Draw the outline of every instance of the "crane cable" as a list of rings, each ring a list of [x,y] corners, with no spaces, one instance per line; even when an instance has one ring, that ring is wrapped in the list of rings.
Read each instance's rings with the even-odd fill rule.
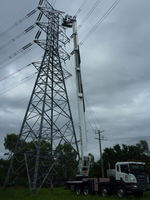
[[[120,0],[115,0],[115,1],[111,6],[106,12],[94,25],[89,31],[84,38],[80,43],[80,45],[83,45],[87,39],[98,27],[98,25],[102,23],[113,10],[118,4],[119,4]]]

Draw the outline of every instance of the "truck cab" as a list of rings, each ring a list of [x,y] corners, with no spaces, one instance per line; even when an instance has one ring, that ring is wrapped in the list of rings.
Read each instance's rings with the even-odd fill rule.
[[[143,162],[117,162],[115,166],[115,171],[116,181],[121,181],[127,184],[132,184],[136,190],[136,188],[143,190],[146,190],[148,188],[149,182],[149,178],[147,173],[145,169],[145,163]]]

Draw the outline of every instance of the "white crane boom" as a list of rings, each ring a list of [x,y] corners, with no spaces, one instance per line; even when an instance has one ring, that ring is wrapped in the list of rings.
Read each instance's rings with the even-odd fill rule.
[[[71,18],[73,17],[66,16],[64,20],[63,25],[67,27],[71,27],[73,28],[73,32],[72,36],[74,45],[74,49],[72,53],[73,54],[74,54],[75,61],[75,65],[76,83],[77,97],[78,107],[79,121],[80,139],[80,144],[81,144],[80,148],[81,154],[81,158],[79,162],[79,168],[78,170],[79,176],[88,176],[90,159],[88,155],[87,154],[87,140],[85,117],[85,110],[84,95],[82,81],[81,73],[81,69],[80,65],[81,63],[79,45],[78,41],[77,24],[76,17]]]

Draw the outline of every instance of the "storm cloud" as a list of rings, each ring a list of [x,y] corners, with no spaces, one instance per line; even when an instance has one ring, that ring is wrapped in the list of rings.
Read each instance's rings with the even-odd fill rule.
[[[118,143],[135,144],[141,139],[146,139],[149,144],[150,138],[149,130],[150,128],[150,93],[149,89],[150,81],[150,58],[149,54],[150,50],[150,42],[149,37],[150,33],[149,20],[150,15],[149,11],[150,5],[150,0],[120,0],[120,2],[108,17],[86,38],[84,43],[80,46],[82,63],[82,75],[84,88],[86,99],[86,113],[87,121],[88,143],[90,151],[98,158],[99,154],[98,143],[95,139],[95,134],[94,129],[101,128],[105,130],[104,134],[107,141],[104,142],[102,147],[111,146]],[[21,124],[28,102],[33,86],[34,80],[27,82],[4,94],[3,93],[15,86],[25,77],[34,72],[33,67],[30,68],[9,79],[1,82],[0,91],[1,96],[0,99],[0,149],[4,153],[3,142],[4,136],[8,133],[15,132],[19,132]],[[29,0],[24,1],[16,0],[11,1],[7,0],[2,0],[0,10],[0,32],[2,33],[19,19],[24,16],[38,5],[38,0],[33,1]],[[88,20],[82,21],[93,5],[93,1],[88,0],[77,17],[80,26],[79,31],[79,39],[81,42],[92,27],[104,14],[112,4],[113,0],[102,1],[101,5],[98,6]],[[0,70],[0,79],[32,61],[36,61],[38,57],[42,56],[40,48],[36,48],[35,50],[7,65]],[[56,0],[55,8],[62,10],[71,15],[76,13],[82,2],[81,0],[72,1],[68,0]],[[3,59],[22,46],[25,42],[33,41],[34,33],[33,33],[11,46],[0,51],[0,59]],[[66,81],[68,90],[76,126],[78,125],[75,104],[75,83],[69,84],[75,80],[73,77]],[[5,35],[0,33],[0,43],[3,44],[10,38],[14,36],[31,23],[27,22],[19,27],[10,32]],[[67,69],[73,73],[73,57],[71,61],[67,62]],[[31,21],[34,22],[34,17]]]

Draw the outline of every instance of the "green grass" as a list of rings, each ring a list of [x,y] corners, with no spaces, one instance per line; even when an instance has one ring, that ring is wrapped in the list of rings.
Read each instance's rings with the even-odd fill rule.
[[[68,190],[61,188],[57,188],[53,190],[47,189],[42,189],[39,193],[38,195],[32,195],[29,191],[28,189],[22,188],[10,188],[6,190],[5,191],[1,189],[0,190],[0,200],[115,200],[119,199],[115,196],[113,196],[106,198],[94,195],[90,195],[86,197],[81,195],[82,196],[76,196],[75,194]],[[143,199],[142,197],[141,200],[150,200],[150,192],[146,192],[145,191]],[[126,199],[131,200],[135,200],[135,197],[131,196],[127,197],[129,198],[124,198],[124,200]]]

